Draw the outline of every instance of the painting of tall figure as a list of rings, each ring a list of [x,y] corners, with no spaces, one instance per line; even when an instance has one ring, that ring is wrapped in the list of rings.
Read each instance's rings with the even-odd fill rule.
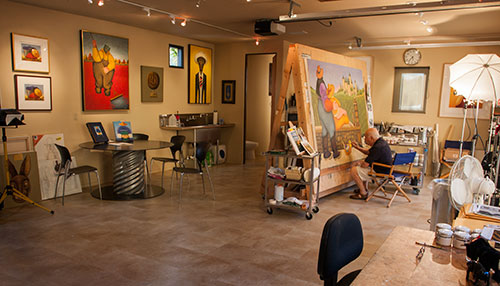
[[[365,84],[362,71],[359,69],[316,60],[309,59],[307,62],[308,77],[313,114],[317,146],[323,157],[322,165],[329,166],[334,166],[360,159],[361,158],[353,158],[354,154],[351,154],[351,142],[361,142],[361,137],[368,127],[368,122],[365,93]]]
[[[119,37],[81,30],[82,69],[83,111],[96,110],[102,110],[129,109],[129,52],[128,39]]]
[[[188,103],[199,104],[210,104],[212,99],[212,49],[189,44],[189,58],[188,87]]]

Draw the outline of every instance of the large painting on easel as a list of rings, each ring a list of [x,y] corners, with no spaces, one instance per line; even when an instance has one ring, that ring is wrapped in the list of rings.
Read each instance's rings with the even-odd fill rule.
[[[305,67],[312,108],[313,130],[317,149],[323,158],[321,167],[323,175],[321,189],[327,189],[331,186],[348,183],[352,180],[347,171],[353,161],[361,160],[363,156],[359,151],[352,152],[351,143],[355,141],[360,143],[362,135],[368,127],[368,118],[366,105],[365,84],[362,69],[341,65],[320,60],[306,59]]]
[[[362,136],[368,127],[366,92],[367,80],[366,63],[361,60],[298,44],[294,44],[289,47],[286,63],[284,67],[281,87],[271,131],[269,149],[281,148],[278,139],[281,126],[286,125],[283,121],[287,98],[294,94],[296,99],[297,112],[298,118],[297,123],[303,130],[306,137],[316,150],[321,153],[321,176],[319,192],[320,197],[330,194],[354,184],[350,175],[350,170],[353,163],[364,159],[364,154],[352,148],[351,143],[355,141],[361,144]],[[309,168],[306,161],[304,167]]]

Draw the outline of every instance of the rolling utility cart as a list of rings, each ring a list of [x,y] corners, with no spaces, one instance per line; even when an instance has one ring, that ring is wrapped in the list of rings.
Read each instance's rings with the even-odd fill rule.
[[[308,220],[312,219],[314,213],[319,212],[319,184],[320,178],[319,173],[316,179],[314,176],[314,167],[320,169],[321,159],[320,153],[316,153],[312,155],[297,155],[293,153],[269,151],[264,153],[266,160],[266,173],[264,197],[265,204],[268,214],[272,215],[274,207],[275,208],[296,210],[305,212],[305,216]],[[274,160],[273,167],[277,166],[279,161],[284,160],[284,164],[288,165],[291,161],[300,159],[303,160],[310,160],[311,164],[310,163],[311,168],[307,175],[308,178],[301,177],[294,180],[287,178],[270,177],[270,166],[269,162]],[[293,197],[289,191],[284,191],[284,197],[282,201],[277,201],[276,198],[270,202],[268,194],[268,187],[270,184],[274,186],[279,184],[284,185],[300,185],[308,187],[307,200],[287,200],[287,198]],[[300,191],[297,191],[296,198],[300,196]],[[316,190],[314,195],[314,184],[316,184]]]

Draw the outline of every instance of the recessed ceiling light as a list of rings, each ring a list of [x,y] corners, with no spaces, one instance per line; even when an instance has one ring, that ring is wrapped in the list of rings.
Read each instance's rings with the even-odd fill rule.
[[[104,4],[104,0],[99,0],[98,5],[99,6],[103,6]]]
[[[90,4],[93,4],[93,0],[88,0],[89,5]]]
[[[181,26],[184,26],[182,27],[186,26],[187,22],[187,19],[185,19],[181,22]]]
[[[426,28],[427,32],[432,33],[434,30],[434,28],[430,26]]]

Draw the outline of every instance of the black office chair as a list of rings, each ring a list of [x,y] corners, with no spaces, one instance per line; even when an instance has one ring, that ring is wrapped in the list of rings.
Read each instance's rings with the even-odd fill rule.
[[[357,216],[349,213],[340,213],[330,218],[326,223],[323,230],[320,247],[318,262],[318,273],[325,286],[339,286],[350,285],[357,276],[361,270],[357,270],[350,273],[337,282],[339,270],[357,258],[361,254],[363,247],[363,236],[361,224]]]
[[[88,174],[88,178],[90,190],[92,193],[92,189],[90,177],[90,172],[94,172],[96,175],[98,183],[100,198],[102,201],[102,196],[100,180],[97,168],[88,165],[80,166],[73,168],[70,167],[71,163],[71,156],[69,151],[66,147],[56,144],[55,144],[60,154],[61,159],[61,163],[59,166],[56,183],[54,200],[57,196],[58,182],[60,176],[64,176],[63,187],[62,201],[62,205],[64,205],[65,187],[66,180],[73,175],[77,175],[81,174],[86,173]]]
[[[174,163],[174,167],[178,167],[177,163],[179,163],[179,167],[184,165],[183,164],[183,159],[182,146],[185,140],[185,136],[179,135],[171,137],[171,143],[173,144],[170,148],[172,154],[172,158],[164,157],[152,157],[150,163],[151,169],[152,167],[153,161],[157,161],[162,162],[161,188],[163,188],[164,178],[164,169],[165,163]],[[179,159],[176,158],[176,153],[179,152]],[[174,171],[172,171],[173,175]]]
[[[210,147],[210,143],[206,142],[200,142],[196,144],[196,163],[197,167],[190,168],[188,167],[174,167],[173,172],[180,173],[179,200],[181,200],[182,187],[182,183],[184,174],[197,174],[201,175],[202,181],[203,190],[203,194],[205,194],[204,174],[203,167],[205,167],[206,173],[208,177],[212,190],[213,200],[215,200],[215,196],[213,184],[210,175],[208,168],[206,164],[206,156],[208,151]],[[171,186],[171,192],[173,187],[173,174],[172,172]]]
[[[149,136],[147,134],[139,133],[133,133],[133,140],[149,140]]]

